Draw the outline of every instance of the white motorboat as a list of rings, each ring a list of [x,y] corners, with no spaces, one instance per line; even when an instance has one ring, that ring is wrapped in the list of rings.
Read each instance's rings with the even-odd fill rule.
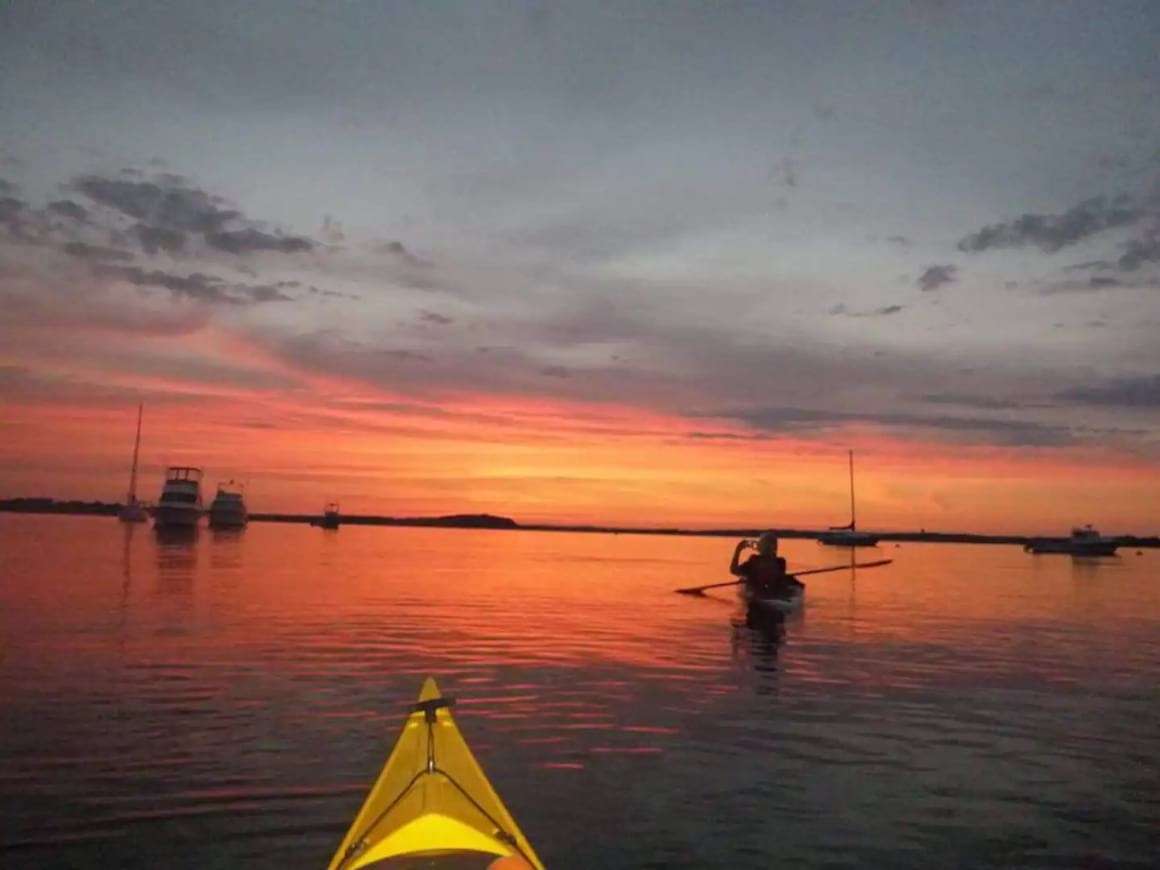
[[[194,467],[175,467],[167,468],[166,478],[160,498],[154,509],[154,526],[159,529],[191,529],[197,526],[203,511],[200,486],[202,475],[202,469]]]
[[[212,529],[235,529],[244,528],[248,521],[248,513],[244,500],[241,486],[231,481],[226,484],[219,484],[216,495],[209,509],[209,524]]]
[[[1073,527],[1070,538],[1032,538],[1023,548],[1028,552],[1035,554],[1066,554],[1074,556],[1087,557],[1114,556],[1119,545],[1116,539],[1103,537],[1099,531],[1089,524],[1083,527]]]

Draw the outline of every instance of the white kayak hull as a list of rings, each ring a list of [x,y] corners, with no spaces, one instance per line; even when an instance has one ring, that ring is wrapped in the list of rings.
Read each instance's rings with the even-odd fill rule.
[[[804,586],[797,589],[787,597],[765,597],[752,594],[742,586],[742,594],[749,606],[771,614],[787,615],[799,612],[804,602]]]

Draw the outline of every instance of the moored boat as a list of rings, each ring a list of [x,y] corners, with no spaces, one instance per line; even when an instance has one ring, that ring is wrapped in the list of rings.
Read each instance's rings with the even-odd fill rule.
[[[820,544],[845,547],[863,547],[878,546],[879,537],[870,533],[857,531],[856,520],[853,451],[849,450],[849,471],[851,520],[847,525],[830,527],[827,531],[818,534],[817,539]]]
[[[310,520],[310,525],[327,529],[332,529],[337,530],[340,526],[340,517],[339,506],[337,502],[331,502],[326,505],[322,516]]]
[[[148,514],[143,503],[138,501],[136,492],[143,405],[139,403],[139,409],[130,479],[126,503],[118,515],[121,522],[135,523],[146,522],[148,518]]]
[[[1119,545],[1117,540],[1102,536],[1091,524],[1081,527],[1073,527],[1070,538],[1033,538],[1024,545],[1025,551],[1034,554],[1065,554],[1084,557],[1114,556]]]
[[[819,534],[817,539],[820,543],[831,546],[848,547],[870,547],[877,546],[880,540],[878,536],[846,527],[836,527]]]
[[[515,866],[544,867],[489,781],[468,746],[451,713],[452,699],[444,697],[434,679],[427,677],[390,756],[329,865],[329,870],[353,870],[393,859],[411,857],[476,855],[509,858]]]
[[[209,510],[209,524],[212,529],[237,529],[245,527],[248,521],[248,512],[244,502],[243,494],[240,486],[231,481],[227,484],[219,484],[217,492]]]
[[[160,498],[153,510],[155,527],[159,529],[195,529],[203,512],[200,485],[202,474],[201,468],[173,466],[167,469],[165,481]]]

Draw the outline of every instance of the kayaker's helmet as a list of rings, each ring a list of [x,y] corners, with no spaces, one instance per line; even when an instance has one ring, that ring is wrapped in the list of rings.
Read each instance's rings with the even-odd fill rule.
[[[773,556],[777,554],[778,544],[777,536],[771,532],[764,532],[757,540],[757,550],[760,555],[765,556]]]

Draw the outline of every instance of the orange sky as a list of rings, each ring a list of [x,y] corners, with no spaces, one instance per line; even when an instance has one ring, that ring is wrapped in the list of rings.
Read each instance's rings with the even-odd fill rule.
[[[190,370],[229,369],[233,381],[140,374],[137,355],[166,353],[167,337],[139,338],[123,357],[99,362],[92,353],[82,369],[69,360],[92,339],[92,332],[59,333],[73,341],[42,345],[34,356],[40,388],[0,401],[0,496],[44,495],[113,500],[125,493],[137,395],[146,396],[140,495],[155,499],[164,465],[203,465],[210,486],[229,478],[247,481],[251,510],[309,512],[338,499],[345,512],[402,515],[491,512],[528,522],[621,524],[627,526],[819,526],[847,521],[845,447],[857,450],[860,527],[1060,533],[1074,523],[1092,522],[1109,532],[1154,533],[1160,523],[1157,468],[1146,460],[1089,447],[1018,448],[945,444],[856,424],[820,435],[762,435],[738,426],[615,405],[473,393],[432,392],[424,399],[390,393],[369,383],[319,375],[293,365],[226,331],[208,328],[172,350],[190,360]],[[238,386],[239,381],[276,387]]]

